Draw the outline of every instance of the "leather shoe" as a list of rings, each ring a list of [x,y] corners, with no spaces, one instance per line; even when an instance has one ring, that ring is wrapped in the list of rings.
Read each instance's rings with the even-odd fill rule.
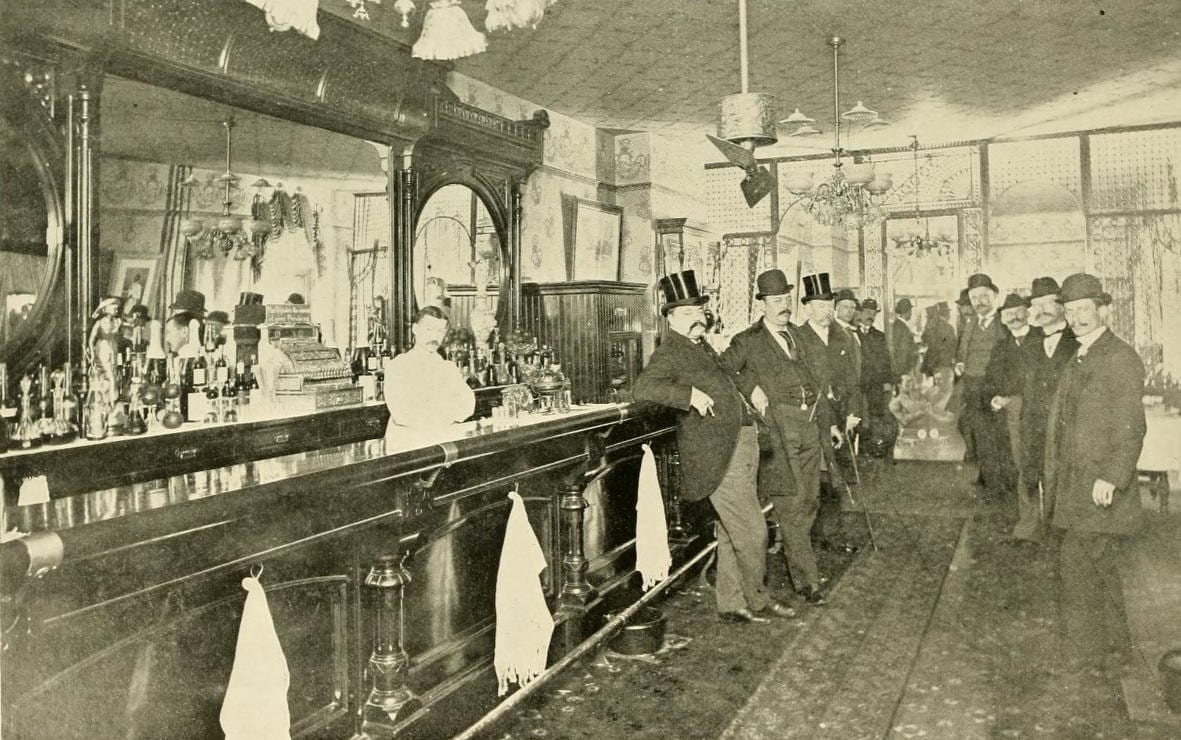
[[[768,604],[761,612],[770,614],[778,617],[787,619],[794,618],[796,614],[795,610],[789,606],[780,602],[772,600]]]
[[[731,611],[719,613],[719,619],[724,622],[751,624],[769,624],[771,620],[765,617],[758,616],[747,608],[744,607],[739,609]]]
[[[815,586],[809,586],[798,591],[798,595],[805,599],[808,603],[816,606],[820,606],[827,603],[825,595],[820,589]]]

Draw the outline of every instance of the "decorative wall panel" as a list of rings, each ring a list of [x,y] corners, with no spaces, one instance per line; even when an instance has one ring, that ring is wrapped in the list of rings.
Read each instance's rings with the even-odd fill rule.
[[[915,209],[916,189],[920,209],[940,209],[980,203],[980,179],[979,146],[966,146],[943,149],[920,150],[918,158],[918,177],[916,182],[914,153],[910,151],[874,155],[875,172],[893,174],[894,187],[882,198],[883,208],[889,212],[904,212]]]
[[[766,197],[752,209],[747,206],[739,185],[744,176],[743,171],[736,167],[722,167],[705,169],[706,193],[708,208],[708,222],[720,233],[741,233],[769,231],[772,225],[771,206],[772,198]]]
[[[1094,213],[1181,208],[1181,198],[1178,191],[1178,172],[1181,168],[1181,127],[1090,135],[1091,177],[1092,181],[1090,211]]]
[[[990,203],[1004,196],[1005,191],[1014,185],[1030,181],[1050,182],[1062,186],[1080,200],[1082,195],[1081,177],[1080,145],[1077,135],[1060,138],[1025,141],[992,143],[988,145],[989,171],[989,191]]]

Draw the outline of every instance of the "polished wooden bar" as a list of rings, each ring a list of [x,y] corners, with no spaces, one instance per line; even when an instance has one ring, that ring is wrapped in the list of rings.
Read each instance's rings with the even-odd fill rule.
[[[635,493],[641,443],[652,443],[662,461],[674,446],[671,419],[627,405],[603,404],[560,415],[523,417],[521,427],[496,431],[472,421],[434,439],[402,434],[224,465],[54,499],[43,505],[5,507],[6,520],[31,536],[3,544],[3,729],[5,737],[215,737],[245,595],[240,580],[258,567],[291,672],[290,706],[294,737],[432,736],[444,721],[463,727],[475,705],[455,699],[460,691],[495,697],[492,661],[496,569],[510,506],[507,491],[519,490],[549,564],[542,583],[559,625],[550,660],[571,649],[597,607],[627,601],[634,564]],[[79,448],[83,457],[102,446]]]

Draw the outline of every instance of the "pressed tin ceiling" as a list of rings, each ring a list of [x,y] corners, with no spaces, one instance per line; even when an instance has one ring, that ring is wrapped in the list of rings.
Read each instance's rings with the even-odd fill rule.
[[[911,132],[927,143],[1181,119],[1181,2],[1174,0],[919,0],[893,3],[844,0],[749,0],[750,90],[777,95],[782,118],[798,106],[831,136],[833,60],[825,39],[834,34],[842,36],[841,103],[845,111],[860,99],[895,125],[855,135],[852,146],[905,145]],[[487,52],[455,62],[455,70],[544,107],[607,129],[647,130],[670,134],[700,134],[714,130],[717,100],[739,90],[737,0],[557,0],[536,28],[489,34]],[[419,2],[408,29],[401,29],[391,0],[370,7],[371,21],[354,21],[382,34],[413,44],[427,1]],[[462,0],[476,28],[483,28],[485,0]],[[346,0],[322,0],[321,8],[352,19]],[[825,149],[832,139],[826,136],[801,141],[805,148]]]

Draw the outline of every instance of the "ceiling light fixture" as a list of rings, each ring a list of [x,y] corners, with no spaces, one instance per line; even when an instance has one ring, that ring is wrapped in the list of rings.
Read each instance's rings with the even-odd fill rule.
[[[880,126],[886,124],[876,112],[868,108],[860,101],[850,110],[840,113],[839,53],[845,39],[834,35],[827,42],[833,49],[833,171],[826,181],[814,186],[812,173],[804,172],[791,173],[784,177],[784,186],[799,199],[816,220],[827,225],[844,225],[856,227],[880,220],[883,214],[876,200],[893,186],[890,174],[877,174],[871,161],[844,163],[843,158],[847,153],[841,144],[842,120],[848,126],[859,125],[865,127]],[[792,125],[796,128],[789,136],[815,135],[822,132],[813,126],[814,120],[801,113],[798,108],[790,116],[779,123]]]
[[[907,235],[893,237],[894,246],[891,252],[899,256],[949,258],[953,254],[954,246],[950,237],[943,233],[931,238],[929,221],[922,216],[920,205],[919,146],[917,135],[910,135],[914,166],[913,178],[915,231]]]
[[[740,186],[749,208],[763,199],[775,187],[775,179],[767,167],[758,165],[754,153],[755,147],[773,144],[777,141],[775,121],[775,98],[769,94],[749,92],[747,29],[747,0],[739,0],[739,49],[741,92],[721,98],[717,138],[707,134],[707,138],[720,150],[727,160],[744,170],[746,174]]]
[[[412,49],[412,55],[417,58],[440,60],[453,60],[480,53],[487,49],[486,36],[473,26],[460,0],[429,0],[419,36]],[[557,0],[486,0],[485,28],[489,31],[510,30],[521,28],[536,28],[546,11]],[[400,26],[407,29],[410,25],[409,18],[415,8],[414,0],[394,0],[393,5],[394,12],[400,15]],[[362,20],[370,20],[368,5],[378,5],[382,0],[345,0],[354,9],[353,17]]]
[[[232,172],[231,164],[232,150],[232,130],[235,124],[232,113],[220,123],[225,131],[225,172],[214,180],[223,188],[222,214],[213,226],[208,227],[202,219],[188,215],[180,221],[180,229],[193,256],[203,259],[213,259],[219,249],[223,255],[234,254],[234,258],[239,260],[252,259],[261,254],[272,228],[266,209],[259,196],[255,197],[250,220],[231,213],[232,193],[240,177]],[[202,185],[194,175],[190,174],[180,185],[187,188]],[[269,183],[261,179],[253,184],[255,188],[269,187]]]

